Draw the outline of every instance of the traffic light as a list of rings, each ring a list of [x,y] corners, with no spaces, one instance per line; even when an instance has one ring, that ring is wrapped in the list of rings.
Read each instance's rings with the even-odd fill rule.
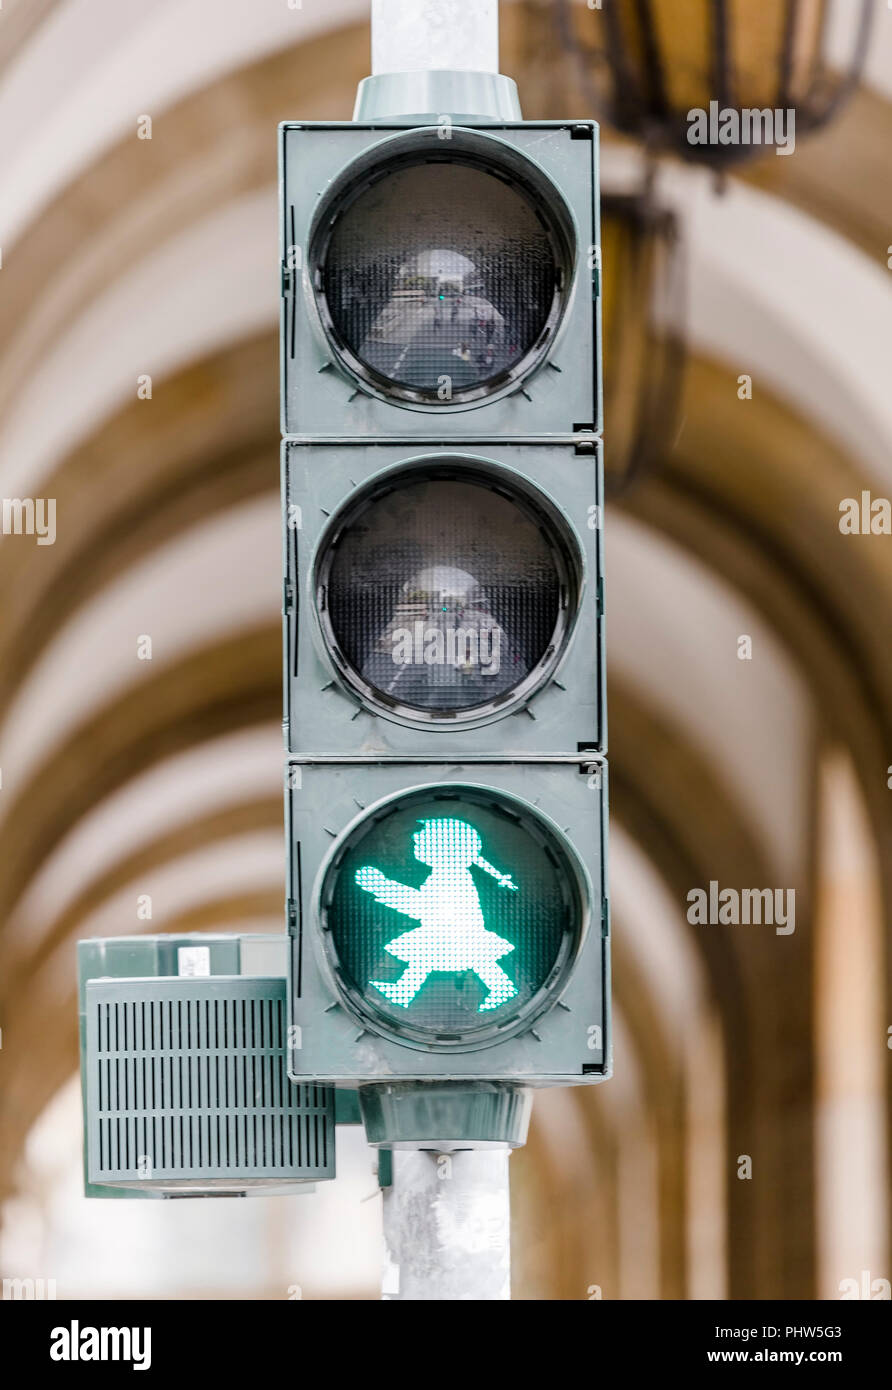
[[[384,123],[288,123],[281,127],[283,326],[282,433],[287,436],[461,440],[472,438],[540,438],[601,431],[598,350],[599,233],[598,226],[597,126],[589,122],[514,122],[469,128],[447,116],[412,129]]]
[[[603,750],[605,741],[601,448],[596,442],[531,444],[474,443],[458,449],[381,444],[332,445],[303,441],[284,444],[286,723],[291,754],[378,752],[385,755],[548,754]]]
[[[605,882],[605,791],[602,767],[570,760],[461,762],[317,761],[291,764],[287,822],[292,853],[289,925],[292,938],[292,1076],[356,1083],[399,1079],[502,1080],[532,1084],[575,1084],[604,1077],[610,1064],[604,1007],[610,978]]]
[[[371,1142],[518,1138],[515,1097],[527,1086],[594,1082],[610,1074],[603,593],[597,130],[594,124],[430,116],[349,124],[287,124],[281,128],[282,348],[285,705],[292,1079],[358,1086]]]

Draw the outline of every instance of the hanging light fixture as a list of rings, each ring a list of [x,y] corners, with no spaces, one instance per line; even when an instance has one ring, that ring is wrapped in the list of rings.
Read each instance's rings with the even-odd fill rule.
[[[864,62],[872,17],[872,0],[762,0],[757,4],[733,0],[601,0],[596,4],[554,0],[559,33],[565,48],[575,56],[594,114],[655,150],[670,150],[692,161],[722,167],[754,156],[770,143],[780,145],[774,122],[783,123],[785,144],[792,119],[796,139],[826,124],[858,83]]]
[[[601,246],[602,256],[602,321],[605,385],[605,416],[610,422],[610,446],[605,455],[607,495],[618,496],[655,469],[673,444],[678,427],[685,355],[681,326],[686,298],[683,249],[674,215],[655,206],[648,194],[602,194]]]
[[[607,496],[619,496],[658,467],[677,435],[685,354],[683,335],[686,296],[684,248],[675,216],[656,203],[648,181],[633,193],[612,193],[602,187],[600,245],[602,261],[602,317],[605,419],[610,421],[609,446],[604,454]],[[575,62],[557,43],[554,0],[527,0],[504,8],[503,49],[507,66],[522,76],[525,114],[543,120],[558,119],[570,109],[584,109],[588,103]]]

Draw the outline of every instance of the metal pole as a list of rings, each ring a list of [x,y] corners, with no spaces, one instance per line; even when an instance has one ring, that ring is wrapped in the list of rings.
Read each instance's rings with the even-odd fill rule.
[[[498,28],[498,0],[372,0],[372,71],[374,75],[415,71],[472,71],[497,73],[499,53]]]
[[[392,1185],[383,1191],[384,1227],[386,1258],[383,1298],[401,1301],[493,1301],[510,1299],[510,1270],[509,1145],[500,1145],[485,1149],[445,1153],[394,1150]]]
[[[498,0],[372,0],[372,75],[360,82],[353,119],[362,122],[408,118],[416,125],[437,122],[447,113],[459,119],[466,117],[476,120],[516,121],[522,119],[515,81],[498,73]]]

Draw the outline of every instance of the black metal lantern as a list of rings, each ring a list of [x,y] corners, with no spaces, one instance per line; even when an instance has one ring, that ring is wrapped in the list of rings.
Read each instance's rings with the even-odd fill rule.
[[[773,144],[789,153],[791,128],[794,140],[826,124],[857,84],[866,55],[873,0],[763,0],[745,5],[728,0],[598,0],[597,5],[555,0],[555,15],[562,42],[578,61],[581,79],[596,114],[621,131],[641,139],[649,149],[671,151],[691,161],[721,168],[754,156]],[[827,57],[831,39],[846,59],[832,67]]]
[[[686,297],[684,256],[675,215],[654,205],[648,193],[630,195],[606,194],[602,196],[603,325],[605,411],[610,421],[610,445],[605,463],[607,494],[617,496],[652,471],[672,447],[678,427],[685,358],[683,320]]]

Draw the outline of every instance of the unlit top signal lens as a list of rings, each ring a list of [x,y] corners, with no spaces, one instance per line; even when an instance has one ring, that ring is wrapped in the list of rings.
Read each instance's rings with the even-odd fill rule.
[[[333,196],[311,250],[317,302],[323,322],[340,358],[374,390],[405,401],[441,407],[482,400],[527,375],[546,356],[563,312],[572,256],[567,225],[557,190],[546,190],[532,173],[529,180],[459,148],[445,149],[456,140],[419,154],[405,154],[365,171]]]

